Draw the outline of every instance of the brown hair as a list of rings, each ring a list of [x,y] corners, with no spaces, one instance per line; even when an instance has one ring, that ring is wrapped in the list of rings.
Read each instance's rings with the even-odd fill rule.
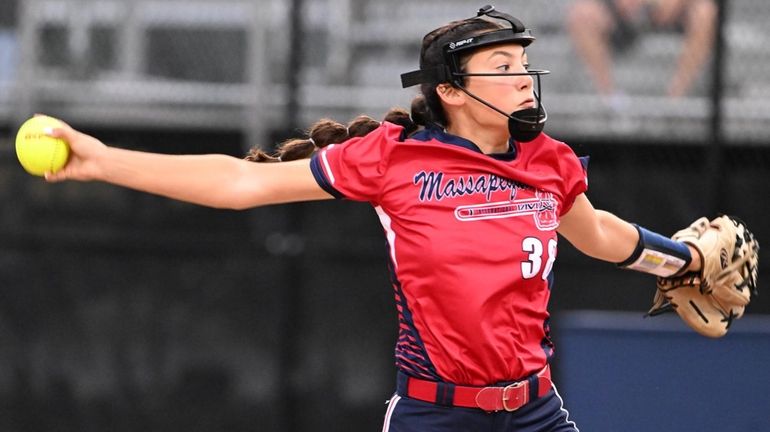
[[[351,138],[364,136],[381,125],[380,122],[361,114],[345,126],[330,119],[322,119],[312,125],[304,138],[289,139],[279,144],[274,152],[270,154],[256,147],[250,150],[245,159],[256,162],[278,162],[308,158],[318,149],[334,143],[341,143]],[[420,69],[426,69],[445,64],[443,48],[447,43],[465,38],[500,29],[500,24],[478,18],[472,18],[451,22],[426,34],[422,41],[420,57]],[[417,131],[419,127],[434,123],[446,125],[447,119],[436,89],[441,82],[421,84],[421,93],[413,99],[410,109],[411,113],[401,108],[393,108],[385,116],[384,120],[404,127],[407,136]]]
[[[306,138],[296,138],[287,140],[278,145],[274,152],[270,154],[259,148],[252,148],[244,159],[256,162],[275,162],[295,160],[310,157],[318,148],[322,148],[330,144],[341,143],[351,138],[364,136],[381,125],[381,123],[368,116],[360,115],[349,122],[347,126],[330,119],[322,119],[316,122],[309,130]],[[386,115],[384,120],[402,126],[408,135],[417,130],[418,126],[411,120],[409,112],[401,108],[393,108]]]

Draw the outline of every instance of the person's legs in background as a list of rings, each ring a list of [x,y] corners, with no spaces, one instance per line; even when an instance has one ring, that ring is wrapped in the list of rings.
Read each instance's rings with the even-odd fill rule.
[[[611,12],[603,0],[577,0],[569,9],[567,16],[567,26],[578,55],[582,59],[597,90],[602,96],[608,97],[615,92],[612,74],[612,54],[611,41],[612,33],[616,27],[616,23]]]
[[[705,63],[709,58],[714,46],[714,40],[718,10],[714,0],[686,0],[685,10],[681,11],[681,22],[684,28],[684,42],[678,59],[676,71],[669,84],[667,94],[672,97],[678,97],[683,96],[689,92],[693,84],[701,72]]]

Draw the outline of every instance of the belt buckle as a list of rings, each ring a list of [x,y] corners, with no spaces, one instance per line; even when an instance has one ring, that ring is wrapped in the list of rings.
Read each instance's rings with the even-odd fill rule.
[[[504,410],[511,412],[518,410],[522,406],[527,403],[528,395],[528,381],[525,380],[514,383],[503,388],[502,395],[502,402]],[[513,401],[513,406],[509,406],[509,401]],[[524,387],[524,391],[519,391],[517,390]],[[514,394],[511,396],[510,391]]]

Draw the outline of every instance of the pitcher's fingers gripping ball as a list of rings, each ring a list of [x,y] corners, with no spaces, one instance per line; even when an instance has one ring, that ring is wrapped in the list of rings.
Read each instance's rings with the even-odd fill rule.
[[[43,176],[46,172],[55,173],[65,166],[70,154],[69,146],[64,140],[47,135],[46,130],[62,127],[63,123],[56,119],[46,116],[36,116],[29,119],[22,124],[17,134],[15,144],[17,157],[22,166],[28,173],[38,176]]]
[[[705,218],[698,219],[688,227],[674,234],[673,239],[687,243],[696,248],[702,259],[702,271],[666,278],[659,278],[653,307],[648,314],[655,315],[674,309],[686,323],[700,334],[711,337],[720,337],[725,334],[734,320],[741,317],[752,296],[757,294],[758,257],[759,243],[741,220],[727,216],[721,216],[710,221]]]

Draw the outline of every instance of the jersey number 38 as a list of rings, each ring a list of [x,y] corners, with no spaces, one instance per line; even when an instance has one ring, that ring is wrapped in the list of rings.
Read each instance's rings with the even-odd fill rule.
[[[526,237],[522,243],[522,250],[528,254],[528,260],[521,263],[521,270],[523,279],[531,279],[537,276],[542,269],[541,279],[546,280],[551,271],[556,258],[557,246],[557,241],[549,238],[546,251],[542,242],[539,238],[533,237]],[[548,252],[544,264],[544,252]]]

